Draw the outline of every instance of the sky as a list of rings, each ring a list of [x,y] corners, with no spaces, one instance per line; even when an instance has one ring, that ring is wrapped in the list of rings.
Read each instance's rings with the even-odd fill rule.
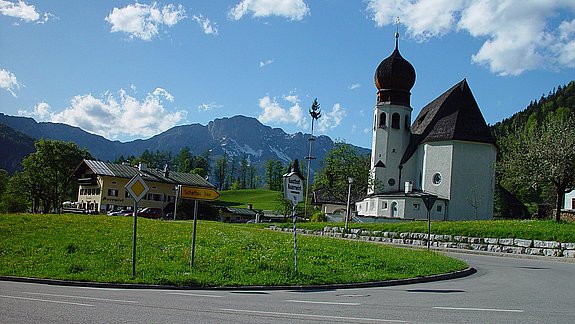
[[[487,123],[493,124],[511,116],[550,91],[575,79],[575,0],[355,0],[234,0],[156,1],[0,0],[0,113],[31,117],[38,121],[65,123],[112,140],[128,141],[152,136],[178,125],[199,123],[203,125],[214,119],[243,115],[256,118],[265,125],[281,128],[288,133],[311,132],[310,106],[317,97],[323,115],[314,123],[314,134],[368,148],[371,144],[372,115],[377,93],[373,79],[376,67],[393,52],[398,17],[399,51],[416,69],[416,82],[411,92],[412,120],[427,103],[466,77]]]

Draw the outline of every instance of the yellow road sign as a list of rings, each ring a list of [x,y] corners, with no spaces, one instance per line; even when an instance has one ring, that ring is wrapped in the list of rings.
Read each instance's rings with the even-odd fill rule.
[[[181,186],[180,197],[184,199],[201,200],[213,200],[217,199],[220,195],[215,189],[211,188],[193,187],[185,186]]]
[[[146,194],[149,190],[148,186],[145,182],[140,176],[141,175],[136,175],[131,179],[125,187],[135,201],[139,202]]]

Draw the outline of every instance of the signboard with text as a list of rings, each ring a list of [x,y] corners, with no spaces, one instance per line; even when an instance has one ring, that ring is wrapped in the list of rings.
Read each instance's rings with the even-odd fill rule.
[[[220,195],[219,192],[212,188],[183,186],[183,184],[180,189],[180,197],[184,199],[197,200],[207,200],[209,201],[217,199]]]
[[[290,201],[294,204],[296,204],[302,201],[304,195],[303,192],[303,178],[300,174],[292,172],[284,177],[284,198]]]

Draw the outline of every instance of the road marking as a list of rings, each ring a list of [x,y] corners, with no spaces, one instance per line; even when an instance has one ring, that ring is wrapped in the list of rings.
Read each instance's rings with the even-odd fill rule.
[[[31,298],[12,296],[0,295],[1,298],[17,299],[22,300],[36,301],[52,303],[64,304],[89,307],[94,307],[94,305],[89,304],[75,303],[71,302],[67,302],[51,300],[41,299]]]
[[[222,308],[221,311],[241,313],[251,314],[255,314],[277,316],[302,317],[307,318],[330,319],[338,320],[355,321],[364,321],[379,322],[402,323],[407,323],[406,321],[398,320],[375,319],[373,318],[348,317],[338,316],[321,315],[309,314],[289,313],[277,312],[255,311],[251,310],[231,309],[226,309]]]
[[[167,295],[179,295],[186,296],[199,297],[216,298],[222,298],[225,296],[215,295],[200,294],[186,293],[167,293]]]
[[[360,303],[356,303],[342,302],[338,302],[318,301],[313,301],[295,300],[286,300],[286,302],[297,303],[319,304],[332,305],[341,305],[358,306],[362,304]]]
[[[33,295],[38,295],[47,296],[58,297],[71,298],[84,299],[102,301],[114,302],[133,303],[139,303],[136,301],[123,300],[109,299],[101,298],[89,297],[81,296],[61,295],[56,294],[38,293],[28,292],[24,292],[22,293]]]
[[[478,308],[450,307],[433,307],[434,309],[451,310],[460,310],[479,311],[502,312],[524,313],[524,310],[504,309],[496,309],[482,308]]]

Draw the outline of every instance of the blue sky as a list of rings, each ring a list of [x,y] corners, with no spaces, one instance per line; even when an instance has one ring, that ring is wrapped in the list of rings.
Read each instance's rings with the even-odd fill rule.
[[[32,117],[37,120],[67,123],[114,140],[125,141],[152,136],[177,125],[199,123],[204,125],[216,118],[244,115],[257,118],[266,125],[283,128],[287,133],[310,132],[309,106],[317,96],[323,115],[316,123],[316,133],[365,147],[371,147],[372,110],[377,98],[372,76],[378,64],[392,52],[394,44],[395,16],[400,16],[400,53],[415,66],[417,77],[412,93],[413,119],[423,106],[463,79],[467,79],[487,122],[491,124],[510,116],[555,87],[575,79],[575,1],[503,0],[381,0],[359,1],[340,0],[126,1],[68,1],[0,0],[0,113]]]

